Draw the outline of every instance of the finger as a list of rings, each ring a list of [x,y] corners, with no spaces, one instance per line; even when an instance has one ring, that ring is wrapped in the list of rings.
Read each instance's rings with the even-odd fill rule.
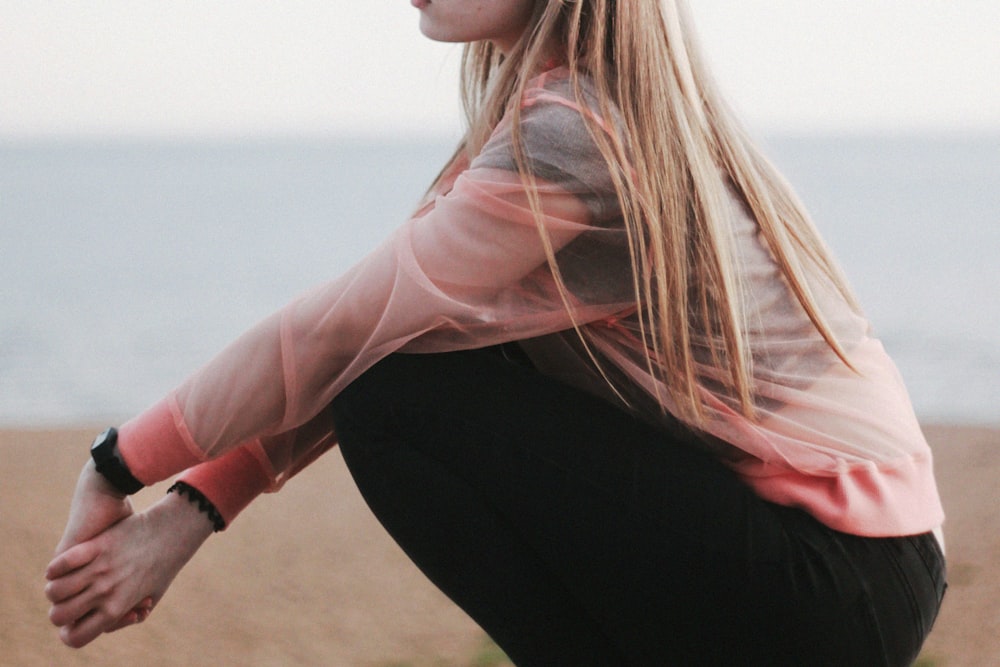
[[[92,562],[100,552],[98,547],[92,540],[74,546],[57,556],[51,561],[46,570],[46,578],[50,580],[57,579]]]
[[[132,625],[136,624],[142,621],[143,619],[137,610],[132,610],[115,624],[104,631],[106,633],[111,633]]]
[[[153,601],[152,597],[146,597],[124,617],[117,623],[105,631],[108,633],[116,631],[125,627],[145,621],[151,613],[153,608]]]
[[[49,613],[50,622],[58,626],[73,625],[95,610],[105,607],[115,590],[116,584],[105,577],[91,576],[86,570],[83,574],[87,576],[87,585],[77,594],[53,605]]]
[[[101,634],[104,628],[108,625],[107,620],[102,614],[95,610],[73,624],[61,627],[59,633],[60,638],[63,643],[73,648],[80,648],[88,644]]]
[[[49,619],[52,624],[60,627],[71,626],[79,622],[89,614],[93,613],[97,605],[94,601],[94,597],[88,589],[81,594],[52,606],[49,611]]]
[[[90,584],[94,577],[89,568],[74,571],[69,574],[48,582],[44,588],[44,592],[48,600],[54,604],[59,604],[83,592]]]
[[[68,646],[75,648],[80,648],[86,645],[110,628],[117,624],[119,618],[126,616],[130,611],[124,614],[120,612],[116,613],[106,605],[100,605],[84,615],[76,622],[62,626],[59,633],[60,639]]]

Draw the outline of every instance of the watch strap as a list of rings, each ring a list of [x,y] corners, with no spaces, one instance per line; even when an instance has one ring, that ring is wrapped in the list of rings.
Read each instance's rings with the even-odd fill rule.
[[[131,495],[143,488],[144,484],[134,477],[125,462],[118,450],[117,441],[117,429],[110,427],[98,435],[91,447],[91,454],[97,470],[112,486],[125,495]]]

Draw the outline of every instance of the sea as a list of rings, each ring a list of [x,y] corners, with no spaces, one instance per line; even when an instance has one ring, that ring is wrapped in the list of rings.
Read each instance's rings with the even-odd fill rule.
[[[329,138],[192,140],[94,139],[0,141],[0,427],[40,428],[118,422],[153,403],[244,330],[314,284],[334,278],[361,258],[407,216],[454,146],[449,138]],[[1000,425],[1000,135],[855,135],[765,136],[762,144],[806,204],[847,273],[874,327],[905,378],[917,413],[924,422]]]

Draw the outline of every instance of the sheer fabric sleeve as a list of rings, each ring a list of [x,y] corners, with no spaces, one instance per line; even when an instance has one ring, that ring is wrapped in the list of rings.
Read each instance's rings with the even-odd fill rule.
[[[627,244],[616,216],[617,206],[605,163],[584,124],[583,110],[564,94],[565,85],[542,78],[524,100],[521,126],[530,169],[537,180],[542,226],[552,244],[568,294],[565,301],[556,287],[522,177],[514,170],[511,127],[503,120],[489,142],[448,191],[408,221],[362,261],[340,277],[305,294],[239,338],[161,403],[123,428],[123,454],[141,481],[160,479],[206,459],[214,458],[242,445],[275,487],[337,441],[323,410],[343,388],[386,355],[399,351],[415,353],[464,349],[539,336],[605,318],[630,307],[630,276],[615,269],[628,266]]]

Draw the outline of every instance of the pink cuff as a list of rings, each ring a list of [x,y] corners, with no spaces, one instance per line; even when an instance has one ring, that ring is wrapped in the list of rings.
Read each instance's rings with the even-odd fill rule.
[[[212,502],[223,518],[228,528],[233,519],[260,494],[271,487],[272,480],[260,462],[246,445],[232,450],[220,457],[191,468],[178,477],[178,481],[182,481],[197,489]]]
[[[172,409],[172,400],[169,396],[120,427],[118,442],[119,450],[130,472],[143,484],[150,485],[168,478],[201,462],[205,456],[183,434]]]

